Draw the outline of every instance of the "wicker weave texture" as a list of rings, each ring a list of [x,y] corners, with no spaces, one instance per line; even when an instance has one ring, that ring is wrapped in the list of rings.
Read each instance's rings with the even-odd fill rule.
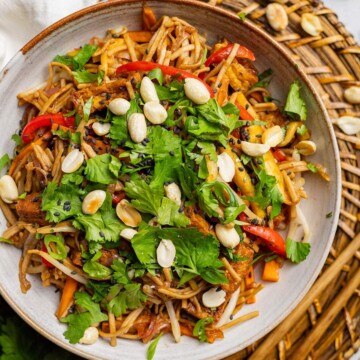
[[[270,1],[262,0],[257,1],[247,0],[216,0],[209,3],[236,13],[246,12],[246,18],[267,32],[282,45],[305,71],[323,100],[334,126],[340,152],[342,172],[342,193],[341,212],[337,232],[327,261],[317,281],[307,296],[307,303],[302,302],[287,319],[266,337],[242,351],[228,358],[228,360],[249,359],[253,360],[270,359],[321,359],[325,360],[340,359],[349,359],[360,347],[360,291],[357,289],[360,283],[359,258],[360,235],[357,237],[360,202],[360,175],[359,160],[360,140],[359,133],[351,136],[344,134],[336,124],[338,118],[344,116],[360,117],[360,105],[353,106],[344,99],[344,90],[351,86],[360,86],[360,47],[332,10],[325,7],[320,0],[276,0],[284,4],[289,20],[287,28],[281,32],[273,31],[266,18],[266,8]],[[312,13],[319,17],[323,30],[319,36],[310,36],[301,28],[301,16],[305,13]],[[360,1],[359,8],[354,10],[354,16],[360,13]]]

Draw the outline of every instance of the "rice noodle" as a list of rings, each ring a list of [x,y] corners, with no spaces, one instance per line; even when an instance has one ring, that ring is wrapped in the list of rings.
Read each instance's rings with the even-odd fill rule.
[[[176,342],[180,342],[181,338],[181,334],[180,327],[178,320],[176,317],[175,312],[172,301],[170,300],[169,300],[165,302],[165,305],[170,319],[172,332],[175,340]]]
[[[237,304],[238,299],[240,294],[240,286],[231,296],[231,297],[222,315],[216,324],[217,329],[218,328],[224,325],[231,320],[230,319],[230,318]]]
[[[39,250],[30,250],[29,249],[28,254],[35,254],[40,256],[64,273],[66,275],[72,278],[82,284],[86,285],[87,283],[87,279],[79,275],[56,260],[47,253]]]

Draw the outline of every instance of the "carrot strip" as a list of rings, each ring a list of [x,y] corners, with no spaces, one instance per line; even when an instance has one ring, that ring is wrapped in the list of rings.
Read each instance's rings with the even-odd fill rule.
[[[70,305],[75,293],[77,288],[78,282],[72,278],[68,276],[66,280],[57,312],[56,311],[56,316],[60,319]]]
[[[156,19],[155,15],[153,11],[150,7],[144,7],[143,10],[143,17],[144,27],[147,31],[147,29],[151,29],[155,24],[156,23]]]
[[[54,123],[53,123],[51,127],[51,131],[53,131],[62,130],[66,132],[69,131],[74,132],[75,130],[68,127],[64,126]]]
[[[262,275],[262,280],[267,281],[273,282],[277,282],[279,279],[279,271],[280,265],[276,260],[272,260],[270,261],[265,263],[265,264]]]
[[[246,300],[246,304],[251,304],[256,303],[256,296],[254,295],[249,296]]]
[[[31,152],[33,151],[33,147],[32,144],[37,145],[42,145],[43,141],[46,141],[50,139],[52,135],[50,131],[48,132],[47,132],[42,136],[36,140],[34,141],[22,150],[20,152],[16,158],[15,158],[10,167],[8,175],[9,174],[11,177],[21,160]]]
[[[132,41],[140,43],[146,43],[150,41],[153,35],[153,33],[149,31],[131,31],[127,33],[130,37]]]
[[[245,277],[245,283],[246,289],[251,289],[255,281],[254,274],[254,270],[252,266],[248,269],[248,270]]]

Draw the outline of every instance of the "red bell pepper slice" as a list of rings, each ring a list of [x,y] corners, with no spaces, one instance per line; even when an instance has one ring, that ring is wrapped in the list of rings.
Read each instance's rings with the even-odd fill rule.
[[[36,132],[39,128],[46,127],[51,127],[53,123],[70,128],[74,128],[75,122],[75,117],[66,117],[61,114],[44,114],[46,115],[41,115],[34,118],[28,123],[27,123],[22,132],[22,141],[26,144],[30,142],[35,138]]]
[[[214,53],[205,61],[204,65],[207,67],[214,63],[218,63],[227,58],[230,54],[233,48],[234,44],[230,44],[220,49]],[[236,54],[236,58],[246,58],[252,61],[256,60],[255,56],[253,52],[247,48],[243,46],[239,46],[239,48]]]
[[[41,262],[48,268],[54,268],[54,266],[52,264],[42,257],[41,258]],[[46,253],[48,253],[48,251],[44,243],[42,245],[42,251]]]
[[[244,231],[254,235],[261,239],[261,240],[270,250],[283,257],[286,257],[286,247],[285,242],[281,235],[276,231],[268,227],[261,226],[255,225],[243,225],[242,228]],[[241,221],[247,221],[246,217],[243,213],[239,216]]]
[[[244,120],[250,120],[248,121],[254,120],[253,116],[241,105],[237,102],[235,100],[235,105],[240,111],[239,117]]]
[[[170,66],[162,65],[157,63],[142,61],[131,62],[123,65],[117,68],[116,73],[124,73],[132,71],[150,71],[156,68],[160,68],[165,75],[176,76],[180,79],[193,78],[198,80],[203,83],[209,92],[211,97],[214,97],[214,93],[210,86],[205,82],[198,77],[188,72],[178,68]]]
[[[272,151],[273,155],[278,162],[286,161],[287,160],[285,155],[281,150],[277,148],[273,148]]]

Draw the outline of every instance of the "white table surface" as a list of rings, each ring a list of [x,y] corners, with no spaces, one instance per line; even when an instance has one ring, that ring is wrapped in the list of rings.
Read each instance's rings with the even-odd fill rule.
[[[336,12],[338,16],[340,21],[345,24],[346,28],[350,31],[360,44],[360,23],[359,19],[360,11],[360,0],[323,0],[324,4]]]

